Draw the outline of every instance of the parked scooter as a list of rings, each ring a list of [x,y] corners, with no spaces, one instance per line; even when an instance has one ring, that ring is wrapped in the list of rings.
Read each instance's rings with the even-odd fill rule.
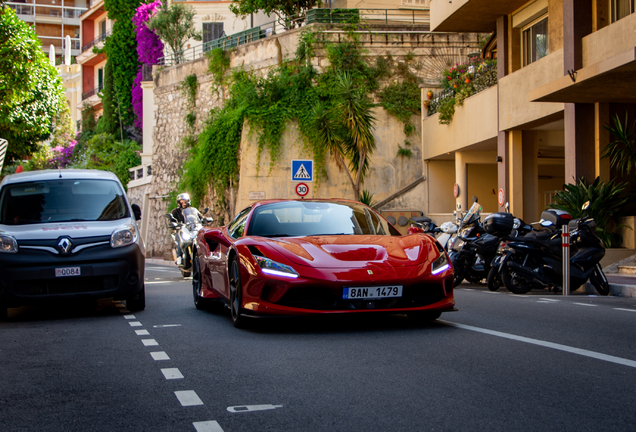
[[[477,197],[473,197],[473,204],[469,210],[462,219],[459,227],[457,236],[453,243],[452,249],[449,254],[454,270],[454,285],[456,286],[462,282],[465,278],[472,282],[479,282],[486,277],[487,273],[485,269],[485,261],[477,252],[475,243],[478,239],[483,244],[482,247],[490,247],[493,239],[489,237],[485,238],[485,242],[481,241],[480,237],[486,233],[480,221],[480,215],[482,208],[478,202]],[[495,251],[499,240],[495,237]]]
[[[183,277],[187,277],[191,276],[192,266],[192,246],[193,240],[202,226],[213,222],[213,218],[209,217],[205,217],[201,218],[200,213],[194,207],[186,207],[182,212],[186,223],[179,223],[171,213],[167,213],[165,217],[167,220],[167,225],[174,243],[173,256],[175,263],[180,270]],[[209,208],[205,208],[203,215],[209,212]],[[182,254],[177,254],[179,249]]]
[[[525,237],[507,244],[500,266],[502,281],[511,292],[518,294],[524,294],[535,288],[549,288],[555,291],[561,290],[563,277],[562,270],[563,266],[560,230],[547,239],[536,239]],[[609,284],[603,272],[600,262],[605,253],[605,248],[600,238],[596,234],[596,224],[593,218],[586,216],[576,220],[572,220],[567,213],[557,214],[547,211],[542,214],[542,226],[556,225],[559,229],[567,222],[572,229],[570,236],[573,255],[570,261],[570,283],[572,292],[589,280],[601,296],[609,294]],[[589,201],[582,206],[583,212],[589,208]]]
[[[458,230],[459,220],[455,222],[450,221],[442,223],[442,225],[438,227],[431,219],[425,216],[416,216],[409,219],[412,227],[420,229],[425,233],[434,236],[439,243],[447,252],[451,250],[452,247],[451,236],[454,241],[454,236]]]

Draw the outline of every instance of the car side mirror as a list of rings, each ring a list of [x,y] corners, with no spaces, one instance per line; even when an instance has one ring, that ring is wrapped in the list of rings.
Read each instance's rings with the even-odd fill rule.
[[[142,213],[140,207],[136,204],[132,204],[131,207],[136,221],[142,220],[141,219],[141,215]]]

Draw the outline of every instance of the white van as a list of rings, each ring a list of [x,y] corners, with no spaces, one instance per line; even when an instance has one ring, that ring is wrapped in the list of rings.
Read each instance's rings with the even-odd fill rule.
[[[145,306],[144,267],[145,263],[143,242],[140,237],[136,221],[142,216],[138,205],[130,205],[120,181],[113,173],[96,170],[72,170],[68,169],[27,172],[5,177],[0,184],[0,318],[6,318],[7,307],[17,307],[22,305],[68,298],[109,298],[126,300],[128,310],[143,310]]]

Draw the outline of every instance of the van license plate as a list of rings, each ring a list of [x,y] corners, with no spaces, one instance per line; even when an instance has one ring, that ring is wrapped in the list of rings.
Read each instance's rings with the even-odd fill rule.
[[[387,286],[365,287],[343,287],[343,299],[347,300],[356,299],[373,299],[402,297],[402,286],[396,285],[398,286]]]
[[[55,276],[58,277],[78,276],[81,274],[80,269],[80,267],[67,267],[65,268],[56,268],[55,271]]]

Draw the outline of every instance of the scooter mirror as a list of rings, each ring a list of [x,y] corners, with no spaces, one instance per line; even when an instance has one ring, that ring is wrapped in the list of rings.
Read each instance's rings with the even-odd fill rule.
[[[204,208],[203,214],[204,214],[208,213],[210,209],[208,208],[210,207],[205,207],[205,210]]]
[[[506,202],[505,204],[505,208],[506,212],[509,212],[510,207],[509,202]]]
[[[473,196],[472,199],[473,202],[478,202],[478,198],[477,196]]]
[[[582,209],[583,211],[584,209],[584,211],[588,209],[590,205],[590,201],[587,201],[583,204]]]

